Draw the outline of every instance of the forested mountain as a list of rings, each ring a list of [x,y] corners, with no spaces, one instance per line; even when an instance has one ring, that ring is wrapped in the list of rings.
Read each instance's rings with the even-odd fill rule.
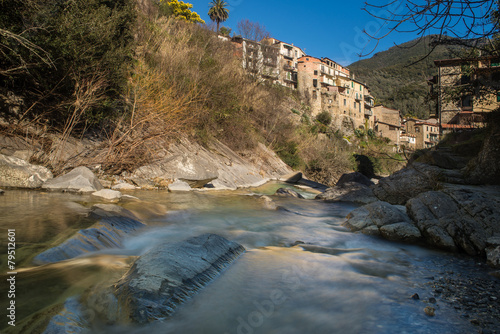
[[[434,64],[434,60],[450,58],[458,56],[460,48],[456,46],[437,46],[429,56],[425,57],[432,49],[430,45],[433,36],[429,36],[424,39],[411,41],[375,54],[371,58],[358,61],[349,66],[351,73],[355,74],[356,79],[366,83],[377,102],[391,108],[399,109],[403,115],[410,115],[420,118],[427,119],[429,115],[435,108],[435,103],[428,98],[429,89],[427,83],[428,78],[437,74],[437,68]]]

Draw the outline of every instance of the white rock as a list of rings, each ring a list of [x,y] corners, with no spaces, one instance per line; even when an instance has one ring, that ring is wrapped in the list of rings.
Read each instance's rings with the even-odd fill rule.
[[[191,191],[192,189],[189,185],[189,184],[183,181],[177,180],[176,181],[169,185],[168,186],[169,191]]]
[[[100,197],[110,201],[119,200],[122,196],[121,192],[114,190],[106,189],[102,189],[102,190],[92,193],[93,196]]]
[[[111,187],[114,190],[133,190],[140,189],[140,188],[131,184],[125,182],[121,182]]]

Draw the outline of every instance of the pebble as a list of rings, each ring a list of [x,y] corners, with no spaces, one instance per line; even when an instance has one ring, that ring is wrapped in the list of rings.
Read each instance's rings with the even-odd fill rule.
[[[418,294],[416,293],[412,295],[411,298],[415,300],[419,300],[420,298]]]
[[[435,316],[435,308],[433,307],[428,306],[424,308],[424,313],[425,311],[426,315],[431,316]]]
[[[437,301],[436,300],[434,297],[430,297],[432,298],[429,298],[429,303],[436,304]]]

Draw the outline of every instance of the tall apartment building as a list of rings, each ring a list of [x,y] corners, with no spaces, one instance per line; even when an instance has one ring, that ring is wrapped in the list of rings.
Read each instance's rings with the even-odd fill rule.
[[[485,114],[500,107],[500,94],[498,90],[500,82],[500,59],[489,57],[485,57],[477,59],[461,59],[461,58],[441,60],[436,60],[435,64],[438,68],[438,75],[429,80],[432,95],[437,99],[437,112],[439,119],[441,130],[444,133],[458,129],[467,129],[484,126],[484,118]],[[475,92],[464,93],[460,96],[452,96],[451,92],[471,84],[476,87],[476,92],[482,92],[479,94],[472,94]]]
[[[264,43],[257,42],[239,37],[233,37],[231,41],[235,46],[238,51],[238,53],[242,59],[242,67],[259,78],[270,80],[273,82],[278,83],[280,78],[281,71],[280,70],[280,53],[278,47]]]
[[[349,69],[327,58],[318,58],[310,56],[305,56],[298,59],[298,89],[301,95],[310,101],[313,116],[325,111],[329,112],[337,123],[344,126],[349,125],[355,128],[365,127],[372,114],[373,99],[369,93],[368,88],[362,83],[350,77]]]
[[[283,85],[292,89],[297,89],[297,71],[298,59],[306,55],[305,54],[304,51],[300,48],[292,44],[288,43],[272,38],[268,38],[261,41],[264,44],[270,45],[279,49],[279,64],[280,70],[279,83]]]

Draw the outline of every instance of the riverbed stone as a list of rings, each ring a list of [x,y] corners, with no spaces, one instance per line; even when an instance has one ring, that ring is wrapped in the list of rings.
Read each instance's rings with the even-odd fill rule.
[[[135,190],[141,188],[126,182],[121,182],[116,184],[111,187],[112,190],[119,190],[117,191],[126,190]]]
[[[373,186],[373,194],[379,199],[394,204],[404,205],[409,199],[421,193],[436,189],[442,179],[442,171],[440,168],[421,163],[413,163],[408,167],[397,172],[388,177],[381,179],[378,184]]]
[[[179,242],[173,243],[166,243],[156,246],[138,259],[124,276],[116,285],[115,295],[122,302],[124,315],[126,319],[135,323],[143,324],[169,316],[182,301],[192,296],[212,280],[242,254],[245,250],[241,245],[214,234],[205,234]]]
[[[81,230],[72,237],[55,247],[49,249],[37,255],[34,259],[34,264],[43,264],[57,262],[76,257],[89,252],[110,248],[121,248],[123,239],[127,235],[136,231],[144,227],[144,224],[136,220],[125,217],[117,217],[109,216],[101,219],[89,228]]]
[[[48,169],[42,166],[33,165],[24,160],[14,157],[0,154],[0,186],[6,187],[25,188],[39,188],[46,180],[52,179],[53,175]]]
[[[92,192],[92,196],[96,196],[97,197],[102,198],[109,201],[119,201],[122,196],[121,192],[119,191],[107,189],[102,189],[98,191],[93,193]]]
[[[168,185],[168,190],[172,192],[177,191],[191,191],[192,189],[190,185],[186,182],[179,180],[177,180],[172,183]]]
[[[4,195],[5,193],[5,191],[1,189],[0,190],[0,195]]]
[[[50,180],[46,181],[42,186],[43,189],[75,192],[95,192],[103,188],[98,179],[91,170],[86,167],[81,166],[76,168],[65,174]]]
[[[299,193],[292,189],[286,188],[279,188],[275,193],[275,195],[285,197],[291,197],[303,199],[305,198]]]
[[[428,243],[436,247],[452,251],[462,250],[471,255],[486,255],[487,240],[496,235],[500,235],[500,197],[497,189],[490,189],[485,187],[461,186],[447,187],[441,191],[431,191],[422,193],[408,201],[406,206],[409,215],[418,227]]]
[[[354,232],[359,231],[364,234],[375,236],[381,236],[389,240],[396,241],[415,242],[421,240],[421,235],[419,230],[413,223],[405,212],[400,206],[392,205],[386,202],[379,201],[365,205],[350,212],[347,217],[347,221],[343,224]]]
[[[344,182],[339,185],[334,186],[336,187],[329,188],[323,193],[316,196],[316,200],[317,199],[323,200],[327,202],[351,202],[361,204],[367,204],[378,201],[377,197],[375,197],[371,188],[362,183],[354,182]]]
[[[355,172],[351,173],[347,173],[342,175],[339,179],[336,184],[336,186],[340,186],[344,184],[353,182],[362,184],[368,187],[369,187],[375,184],[368,177],[363,174],[359,172]]]
[[[500,236],[497,236],[487,239],[487,246],[485,250],[486,252],[487,263],[492,267],[496,268],[500,268]]]
[[[56,315],[52,317],[43,334],[51,334],[82,333],[88,333],[89,329],[88,319],[85,316],[84,307],[80,303],[78,297],[70,297],[65,302],[62,310]]]

